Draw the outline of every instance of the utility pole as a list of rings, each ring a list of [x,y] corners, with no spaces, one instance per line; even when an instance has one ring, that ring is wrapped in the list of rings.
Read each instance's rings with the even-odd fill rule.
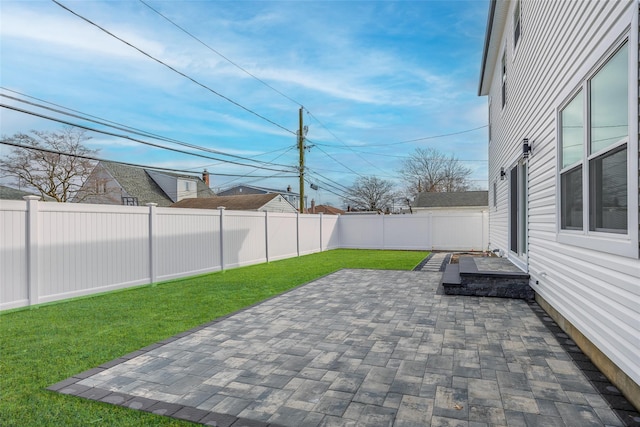
[[[300,196],[300,205],[299,212],[304,214],[304,155],[305,147],[304,143],[305,135],[304,137],[303,118],[303,107],[300,107],[299,112],[299,124],[298,137],[299,159],[299,184],[300,188],[299,192]]]

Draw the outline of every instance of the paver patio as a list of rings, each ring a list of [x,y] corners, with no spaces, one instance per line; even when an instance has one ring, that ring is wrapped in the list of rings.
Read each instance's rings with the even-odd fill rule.
[[[568,338],[547,328],[538,305],[520,300],[439,295],[437,291],[441,272],[342,270],[247,309],[126,356],[52,386],[51,390],[207,424],[221,426],[401,426],[578,426],[625,425],[558,341]]]

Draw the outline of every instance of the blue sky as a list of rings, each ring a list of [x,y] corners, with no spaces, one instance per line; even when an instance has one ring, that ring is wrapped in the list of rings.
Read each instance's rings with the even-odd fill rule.
[[[68,108],[166,137],[249,159],[241,160],[190,149],[185,150],[261,167],[252,160],[283,165],[269,168],[286,171],[297,166],[296,136],[299,105],[304,106],[304,123],[309,127],[307,144],[315,145],[306,152],[307,180],[306,194],[318,203],[342,204],[335,194],[361,176],[377,176],[403,186],[397,175],[403,159],[418,147],[431,147],[456,156],[473,171],[474,183],[483,190],[487,187],[487,129],[486,99],[476,96],[488,6],[488,1],[158,1],[79,1],[59,0],[62,4],[189,77],[184,77],[121,42],[50,1],[1,1],[1,94],[15,96],[17,92]],[[98,157],[147,165],[199,171],[206,167],[213,174],[237,174],[241,177],[212,176],[212,187],[218,189],[241,183],[298,191],[296,172],[278,172],[176,153],[96,133],[88,145],[101,151]],[[3,137],[20,131],[60,129],[60,124],[3,108],[0,112]],[[119,133],[125,133],[47,111],[3,97],[1,103]],[[150,6],[206,44],[201,44],[147,6]],[[441,138],[428,138],[476,128],[481,129]],[[170,146],[165,142],[139,137],[143,140]],[[319,186],[318,191],[308,188],[311,182]]]

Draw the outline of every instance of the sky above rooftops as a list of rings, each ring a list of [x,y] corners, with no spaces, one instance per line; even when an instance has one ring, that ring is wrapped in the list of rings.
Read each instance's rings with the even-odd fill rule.
[[[418,148],[432,147],[458,158],[473,171],[472,178],[479,189],[487,189],[487,128],[486,99],[476,96],[489,1],[185,1],[58,1],[70,11],[51,1],[2,1],[0,18],[2,103],[1,118],[2,137],[30,130],[59,130],[62,120],[138,140],[90,132],[89,148],[100,149],[99,158],[198,172],[208,169],[214,190],[240,184],[298,190],[296,132],[299,126],[299,109],[302,105],[304,125],[308,126],[306,160],[306,195],[318,203],[341,205],[338,194],[360,176],[376,176],[403,186],[397,174],[404,158]],[[158,140],[60,113],[64,108],[76,110],[75,115],[92,115],[94,120],[114,122],[165,138]],[[145,145],[140,140],[201,155],[182,154]],[[172,144],[167,139],[177,140],[206,150]],[[9,148],[0,144],[1,153]]]

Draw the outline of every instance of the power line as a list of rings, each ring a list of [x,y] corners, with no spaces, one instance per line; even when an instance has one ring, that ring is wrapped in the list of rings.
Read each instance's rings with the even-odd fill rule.
[[[366,151],[356,150],[350,149],[350,151],[357,152],[369,155],[385,157],[401,158],[410,158],[410,155],[400,155],[386,154]],[[457,161],[464,162],[488,162],[488,159],[456,159]],[[332,146],[332,148],[337,149],[348,149],[338,146]],[[424,160],[432,160],[428,158]]]
[[[308,110],[307,109],[307,113],[315,120],[328,132],[337,140],[343,144],[346,148],[357,154],[355,150],[354,150],[347,144],[341,139],[317,118],[313,114],[313,113]],[[381,171],[381,169],[363,157],[359,155],[357,156],[360,158],[371,166]]]
[[[248,156],[247,158],[253,161],[254,158],[273,153],[280,151],[284,151],[283,153],[277,156],[270,162],[260,162],[260,163],[272,165],[280,165],[271,162],[275,160],[295,148],[295,146],[289,146],[287,147],[281,148],[267,152],[262,153],[252,156]],[[204,168],[216,166],[221,164],[221,162],[215,162],[217,163],[212,163],[205,165],[199,166],[192,168],[199,170]],[[284,165],[287,166],[289,165]]]
[[[488,127],[488,125],[485,125],[478,127],[450,133],[437,135],[418,138],[415,139],[396,142],[381,144],[366,144],[365,147],[382,147],[399,145],[414,142],[426,140],[435,139],[451,136],[472,132],[481,129]],[[316,145],[328,146],[337,147],[333,145],[327,144],[316,143]]]
[[[363,177],[364,176],[355,171],[348,166],[343,163],[319,147],[317,147],[318,149],[326,155],[337,163],[344,167],[351,172],[361,177]]]
[[[246,157],[235,155],[204,147],[151,133],[120,124],[116,122],[108,121],[98,117],[99,120],[88,118],[97,116],[90,116],[78,111],[80,115],[71,113],[53,108],[40,104],[21,99],[4,94],[0,94],[0,96],[16,101],[54,112],[105,126],[111,128],[167,142],[203,151],[226,156],[243,160],[251,161],[272,166],[287,167],[289,165],[276,164],[254,160]],[[66,107],[60,106],[59,107],[67,109]],[[108,124],[115,123],[116,125]]]
[[[335,181],[334,181],[327,177],[321,174],[314,170],[311,170],[311,173],[320,177],[334,184],[334,185],[331,186],[341,191],[347,191],[350,189],[349,188]]]
[[[295,148],[297,147],[293,146],[290,146],[286,151],[282,153],[272,160],[272,161],[275,160],[284,155]],[[228,181],[226,184],[237,181],[243,177],[238,177],[238,178]],[[258,170],[258,168],[257,168],[252,171],[247,173],[246,176],[247,178],[254,172]],[[254,177],[257,178],[259,177]]]
[[[156,9],[151,6],[143,0],[138,0],[151,10],[163,18],[171,24],[219,56],[231,64],[256,80],[285,98],[300,106],[303,104],[290,97],[253,74],[212,47],[176,23]]]
[[[119,161],[105,159],[97,157],[68,153],[56,150],[49,149],[42,147],[37,147],[16,143],[6,140],[0,140],[0,144],[11,146],[18,148],[36,151],[45,152],[52,154],[61,155],[99,162],[106,162],[145,169],[178,173],[185,173],[189,175],[193,175],[193,171],[189,170],[170,168],[151,166]],[[241,177],[247,175],[229,174],[223,173],[207,172],[213,176],[218,176]],[[297,177],[297,175],[285,176],[278,175],[279,178],[288,178]],[[268,176],[263,176],[259,178],[272,178],[277,176],[275,175]]]
[[[296,135],[294,131],[290,130],[274,121],[248,108],[202,83],[162,61],[127,41],[117,36],[98,24],[79,14],[55,0],[50,0],[62,8],[93,26],[99,29],[114,38],[127,45],[156,62],[187,79],[199,86],[218,96],[255,116],[272,124],[289,133]]]
[[[145,141],[125,135],[119,135],[115,133],[97,129],[71,122],[22,109],[17,107],[4,104],[0,104],[0,107],[9,109],[42,118],[64,124],[95,132],[124,139],[154,147],[183,154],[219,161],[224,163],[228,163],[246,167],[256,167],[265,170],[280,172],[291,172],[291,170],[283,170],[275,169],[263,166],[249,165],[234,161],[226,160],[202,154],[190,152]]]

